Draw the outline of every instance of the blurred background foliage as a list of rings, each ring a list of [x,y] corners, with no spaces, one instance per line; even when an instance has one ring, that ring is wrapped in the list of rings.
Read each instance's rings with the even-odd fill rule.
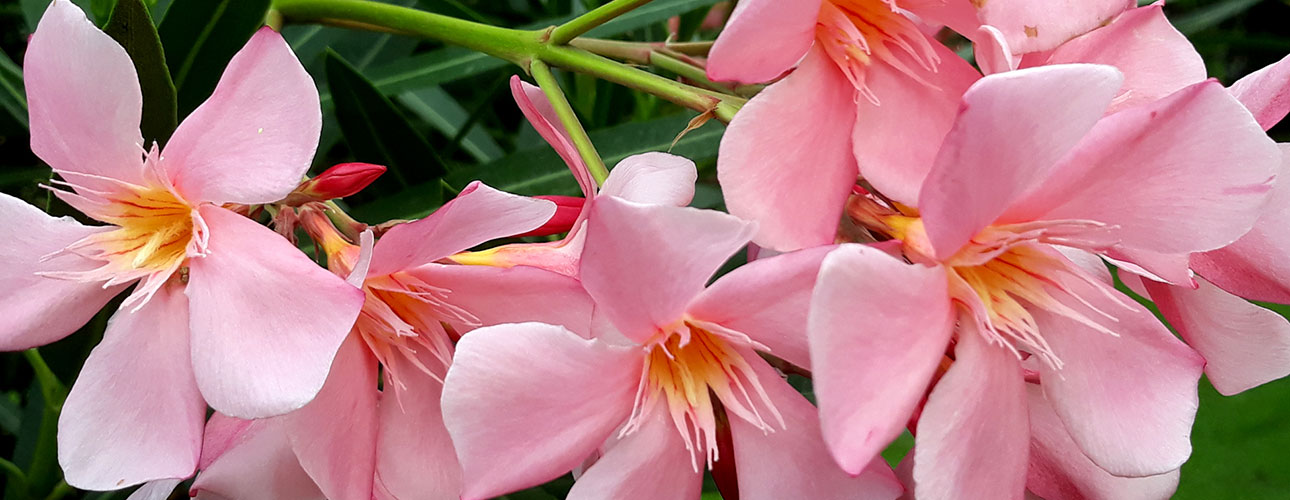
[[[561,161],[523,120],[510,96],[507,80],[520,69],[488,56],[411,38],[326,27],[289,25],[282,31],[319,86],[325,122],[314,172],[345,161],[385,164],[391,170],[369,189],[343,202],[359,220],[370,223],[423,216],[474,178],[518,194],[578,194],[577,187]],[[1200,409],[1193,434],[1194,455],[1184,467],[1178,499],[1290,499],[1290,380],[1281,380],[1233,397],[1222,397],[1202,381]],[[128,492],[78,492],[61,481],[53,442],[58,409],[82,362],[100,338],[113,303],[80,332],[35,353],[0,353],[0,463],[5,499],[125,498]],[[558,73],[565,91],[608,166],[633,153],[668,150],[694,160],[701,171],[695,206],[721,208],[713,167],[723,126],[712,122],[675,139],[695,114],[664,101],[582,75]],[[117,17],[127,30],[137,30],[139,19],[153,21],[174,90],[173,103],[149,101],[148,117],[166,116],[170,105],[179,121],[209,95],[228,60],[264,21],[270,0],[145,0],[149,16]],[[1290,0],[1175,0],[1166,5],[1166,13],[1204,56],[1211,76],[1227,83],[1290,54]],[[0,190],[62,215],[71,212],[37,185],[50,179],[50,171],[30,151],[21,67],[26,41],[49,0],[2,0],[0,14]],[[639,41],[694,41],[714,39],[716,30],[704,20],[718,0],[656,0],[592,31],[589,36]],[[597,6],[598,0],[389,0],[393,3],[500,26],[538,28],[557,24]],[[506,497],[517,500],[561,499],[572,481],[568,478]],[[101,26],[107,25],[118,0],[75,0]],[[912,443],[907,433],[886,452],[896,462]],[[159,56],[141,74],[145,81],[163,76]],[[166,126],[145,124],[145,135],[164,138]],[[1283,124],[1271,132],[1281,142],[1290,141],[1290,128]],[[704,499],[719,498],[709,482]]]

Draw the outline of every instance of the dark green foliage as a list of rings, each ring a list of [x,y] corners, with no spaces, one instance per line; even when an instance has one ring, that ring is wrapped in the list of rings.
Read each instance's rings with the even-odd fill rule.
[[[161,42],[147,6],[140,0],[119,0],[103,30],[121,44],[132,59],[139,77],[143,100],[143,111],[141,125],[142,137],[148,142],[156,142],[163,146],[177,126],[177,99],[175,86],[170,76]]]

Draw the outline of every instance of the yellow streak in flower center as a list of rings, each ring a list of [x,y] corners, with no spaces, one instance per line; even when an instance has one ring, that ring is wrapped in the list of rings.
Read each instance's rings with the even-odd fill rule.
[[[709,469],[718,457],[715,406],[712,397],[716,397],[727,412],[741,418],[765,432],[773,432],[774,428],[763,415],[765,411],[783,428],[783,419],[769,399],[745,355],[735,348],[726,334],[714,333],[687,322],[680,324],[673,332],[663,332],[661,340],[649,347],[633,414],[622,431],[623,436],[639,428],[640,418],[661,402],[666,404],[669,414],[691,453],[694,469],[699,470],[698,453],[705,453]]]

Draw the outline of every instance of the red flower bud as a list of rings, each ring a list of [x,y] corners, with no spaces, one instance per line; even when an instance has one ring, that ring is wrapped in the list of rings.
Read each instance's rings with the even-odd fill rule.
[[[360,163],[344,163],[333,166],[317,176],[302,182],[282,203],[292,206],[296,206],[309,202],[323,201],[350,196],[364,189],[386,171],[386,167],[374,164]]]
[[[583,197],[545,195],[533,197],[554,202],[557,206],[556,211],[548,221],[538,228],[523,234],[515,235],[516,237],[535,236],[545,236],[568,232],[579,217],[585,201]]]

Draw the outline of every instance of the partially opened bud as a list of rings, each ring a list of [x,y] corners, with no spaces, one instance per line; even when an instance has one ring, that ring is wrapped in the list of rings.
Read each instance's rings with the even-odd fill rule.
[[[581,197],[550,195],[534,196],[535,198],[551,201],[555,203],[557,207],[556,211],[546,223],[531,231],[521,234],[515,235],[516,237],[535,236],[545,236],[569,232],[578,218],[585,203],[585,198]]]
[[[386,167],[373,164],[355,162],[338,164],[328,169],[319,175],[303,182],[289,195],[284,199],[283,203],[290,206],[298,206],[304,203],[322,201],[350,196],[364,189],[386,171]]]

